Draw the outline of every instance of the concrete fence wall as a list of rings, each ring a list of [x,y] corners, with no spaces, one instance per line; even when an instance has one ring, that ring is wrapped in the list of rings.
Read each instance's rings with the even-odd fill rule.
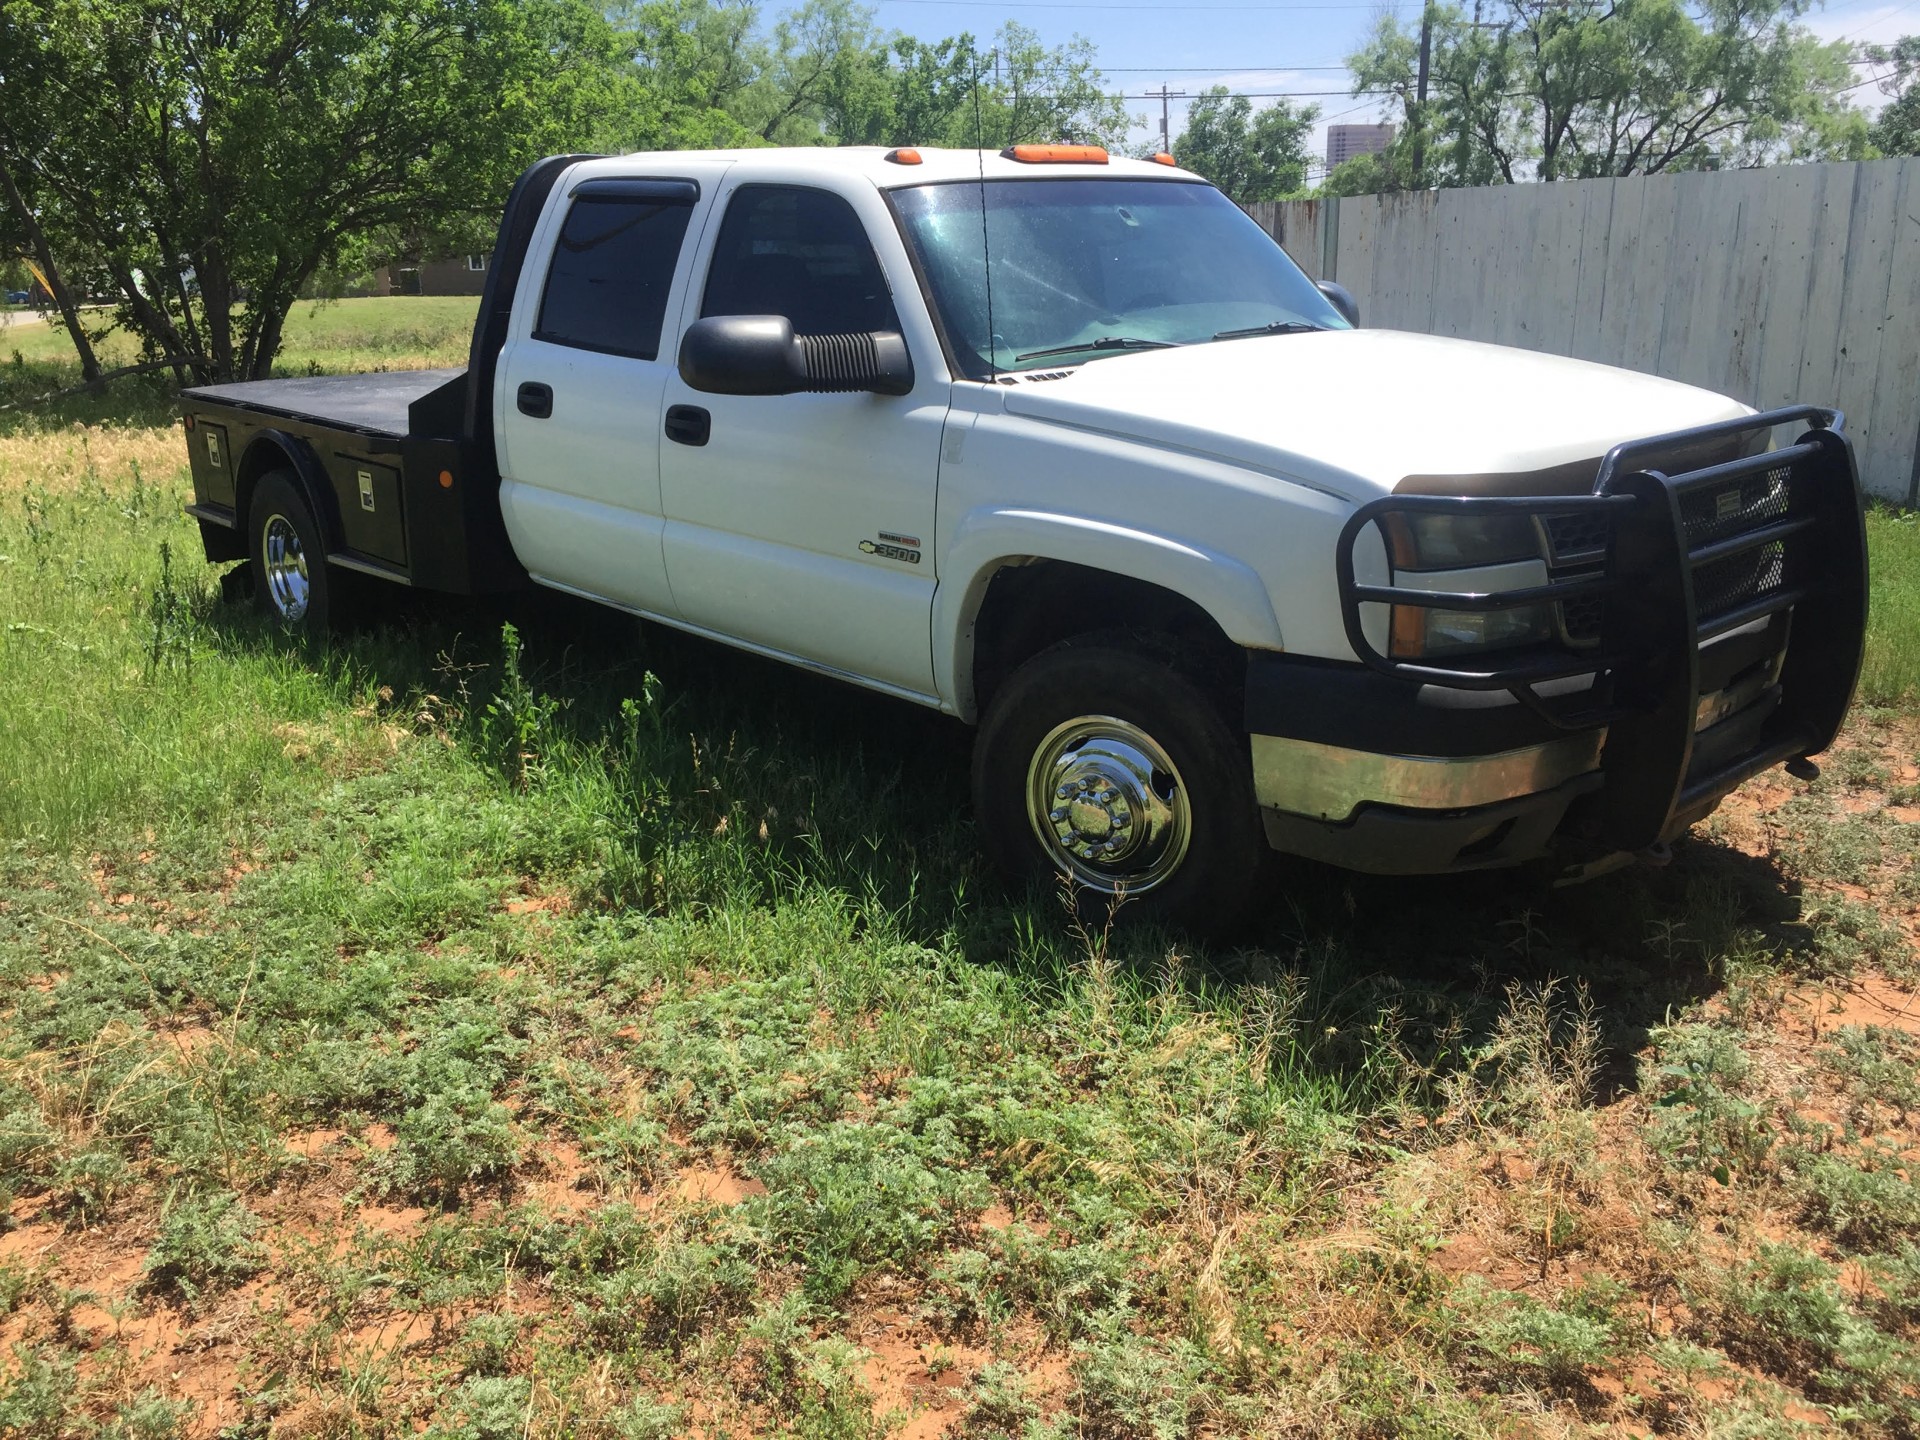
[[[1255,205],[1249,210],[1314,278],[1336,279],[1356,295],[1365,324],[1510,344],[1618,365],[1704,386],[1762,408],[1801,402],[1836,405],[1845,412],[1867,488],[1877,495],[1920,504],[1920,157]]]

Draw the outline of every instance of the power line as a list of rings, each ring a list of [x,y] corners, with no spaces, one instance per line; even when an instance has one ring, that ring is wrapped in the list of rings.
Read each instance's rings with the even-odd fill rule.
[[[1312,98],[1321,97],[1356,98],[1360,96],[1383,96],[1398,93],[1391,90],[1363,90],[1358,92],[1342,89],[1330,90],[1282,91],[1228,91],[1228,98]],[[1113,97],[1122,100],[1158,100],[1163,97],[1160,91],[1139,94],[1122,94]]]
[[[1324,65],[1225,65],[1202,67],[1130,67],[1100,66],[1101,73],[1112,74],[1144,73],[1153,75],[1170,74],[1212,74],[1235,73],[1243,74],[1329,72],[1347,71],[1347,65]]]
[[[1882,23],[1913,8],[1915,3],[1920,3],[1920,0],[1908,0],[1908,2],[1887,13],[1873,17],[1865,23],[1869,26]],[[1837,39],[1843,41],[1850,37],[1844,34]],[[1853,33],[1858,34],[1857,28]]]
[[[1296,3],[1283,4],[1205,3],[1183,4],[1179,7],[1185,11],[1268,12],[1313,11],[1379,11],[1383,8],[1397,10],[1409,8],[1405,0],[1397,4],[1363,3]],[[1130,3],[1126,0],[1018,0],[1017,8],[1023,10],[1048,9],[1164,12],[1168,7],[1162,3]],[[874,0],[879,4],[983,8],[1011,11],[1015,6],[1015,0]]]

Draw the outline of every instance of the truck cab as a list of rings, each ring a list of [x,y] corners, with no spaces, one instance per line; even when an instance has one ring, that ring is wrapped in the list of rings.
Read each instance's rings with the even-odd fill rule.
[[[1685,385],[1548,355],[1365,328],[1338,286],[1315,286],[1256,224],[1198,176],[1080,146],[1016,146],[1007,151],[767,150],[554,158],[530,169],[509,200],[465,371],[253,382],[184,391],[199,517],[210,560],[248,559],[261,602],[287,624],[323,623],[335,589],[375,579],[470,593],[537,583],[947,712],[977,727],[973,800],[986,842],[1010,872],[1204,929],[1230,929],[1256,902],[1274,849],[1371,871],[1440,873],[1548,858],[1583,874],[1672,840],[1757,769],[1818,753],[1839,729],[1864,640],[1865,561],[1857,483],[1840,416],[1812,406],[1766,413]]]

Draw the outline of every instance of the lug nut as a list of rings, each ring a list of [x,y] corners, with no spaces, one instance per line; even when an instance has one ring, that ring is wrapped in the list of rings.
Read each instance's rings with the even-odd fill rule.
[[[1056,798],[1066,799],[1073,794],[1073,787],[1069,784],[1062,784],[1056,789]]]
[[[1055,808],[1050,813],[1050,820],[1056,824],[1066,820],[1068,812],[1063,808]]]

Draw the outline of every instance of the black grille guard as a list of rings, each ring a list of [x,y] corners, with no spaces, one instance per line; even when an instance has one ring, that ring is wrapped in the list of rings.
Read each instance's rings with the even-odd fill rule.
[[[1864,525],[1855,461],[1838,410],[1792,407],[1618,445],[1606,455],[1588,495],[1507,497],[1388,496],[1360,507],[1342,529],[1335,554],[1343,622],[1356,656],[1372,669],[1412,684],[1476,691],[1505,691],[1556,726],[1574,731],[1608,725],[1597,835],[1610,848],[1639,849],[1673,837],[1739,783],[1774,764],[1818,753],[1831,744],[1843,721],[1859,674],[1866,626],[1867,582]],[[1498,512],[1566,523],[1606,537],[1572,578],[1505,591],[1457,594],[1357,581],[1354,555],[1359,537],[1391,516],[1424,513],[1485,515]],[[1599,607],[1597,635],[1588,649],[1561,642],[1477,657],[1474,669],[1394,658],[1373,645],[1362,619],[1366,604],[1481,612],[1579,600]],[[1701,689],[1700,648],[1716,638],[1777,615],[1792,629],[1784,664],[1750,713],[1764,717],[1730,754],[1724,742],[1695,751]],[[1792,445],[1676,474],[1647,467],[1649,459],[1797,423],[1808,427]],[[1555,681],[1576,681],[1575,693],[1542,694]],[[1735,496],[1732,512],[1717,506]]]

